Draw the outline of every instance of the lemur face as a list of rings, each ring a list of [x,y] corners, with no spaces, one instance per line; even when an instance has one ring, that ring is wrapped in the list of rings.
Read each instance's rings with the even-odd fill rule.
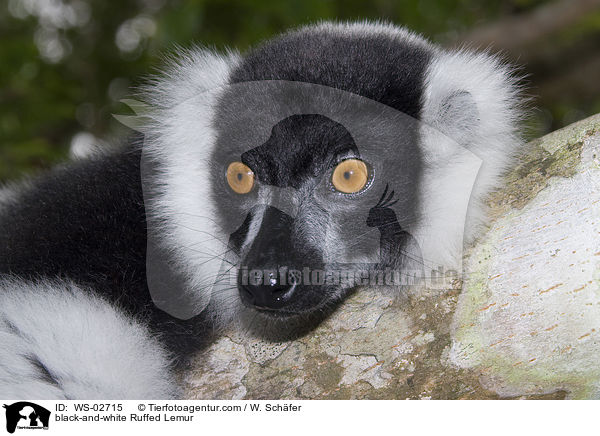
[[[419,162],[417,149],[406,142],[403,154],[413,156],[403,162],[394,162],[376,153],[376,147],[364,147],[363,152],[347,128],[323,114],[290,115],[273,126],[267,139],[259,145],[244,151],[245,146],[253,135],[247,135],[241,144],[233,144],[233,135],[225,134],[219,138],[212,168],[216,201],[223,221],[228,221],[231,229],[230,248],[238,257],[237,285],[242,303],[269,316],[281,317],[301,314],[318,309],[340,298],[359,281],[367,281],[374,270],[400,266],[406,242],[403,230],[414,224],[417,198]],[[403,141],[397,141],[394,145],[400,148]]]
[[[425,52],[416,46],[408,47],[379,37],[361,38],[329,37],[330,47],[323,47],[319,35],[301,36],[278,39],[249,55],[232,74],[231,83],[221,95],[214,122],[217,138],[211,166],[215,202],[223,222],[231,229],[230,249],[239,256],[237,285],[242,303],[271,317],[294,316],[320,309],[343,296],[358,284],[373,285],[374,272],[401,267],[412,227],[416,224],[421,166],[418,125],[419,102]],[[290,52],[308,52],[312,55],[299,64],[254,63],[256,59],[274,58]],[[403,75],[392,74],[392,65],[403,57],[408,59],[403,67]],[[339,50],[357,54],[342,60],[332,57]]]
[[[520,142],[515,131],[519,114],[516,87],[508,68],[492,57],[461,51],[446,51],[405,30],[390,25],[325,23],[292,31],[267,42],[243,56],[233,53],[223,56],[204,50],[192,50],[175,59],[165,73],[145,90],[146,101],[151,108],[145,133],[142,173],[149,238],[147,260],[148,286],[155,304],[172,315],[187,319],[202,312],[211,315],[218,325],[263,315],[277,324],[325,312],[357,285],[378,286],[380,275],[392,270],[394,283],[411,284],[411,277],[443,268],[460,271],[463,240],[472,238],[484,217],[482,199],[497,183],[498,178]]]

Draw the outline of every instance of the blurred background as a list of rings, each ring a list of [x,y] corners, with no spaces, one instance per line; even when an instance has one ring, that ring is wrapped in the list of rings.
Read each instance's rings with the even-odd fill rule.
[[[536,137],[600,111],[600,0],[370,0],[278,0],[1,0],[0,5],[0,181],[7,181],[40,170],[69,157],[69,150],[84,149],[92,142],[117,136],[123,128],[110,114],[128,112],[119,101],[155,66],[160,65],[160,56],[177,45],[186,46],[196,43],[221,49],[232,46],[243,50],[265,38],[291,27],[324,19],[381,19],[406,26],[447,47],[467,45],[501,52],[509,60],[523,66],[533,110],[526,131],[527,138]]]

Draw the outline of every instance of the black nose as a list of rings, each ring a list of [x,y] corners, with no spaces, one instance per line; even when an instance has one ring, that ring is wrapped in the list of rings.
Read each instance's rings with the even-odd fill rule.
[[[293,299],[297,287],[296,284],[282,283],[278,274],[268,274],[259,284],[249,283],[244,280],[238,280],[238,287],[242,301],[245,305],[255,307],[260,309],[275,310],[281,309],[290,303]]]

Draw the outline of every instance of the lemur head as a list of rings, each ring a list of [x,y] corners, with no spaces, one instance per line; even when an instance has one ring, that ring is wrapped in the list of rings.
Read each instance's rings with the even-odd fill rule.
[[[146,154],[153,163],[148,216],[156,225],[156,246],[168,252],[174,269],[184,278],[186,295],[203,300],[194,309],[206,307],[225,318],[246,311],[270,318],[287,319],[325,311],[358,285],[369,285],[369,271],[406,270],[408,264],[421,266],[424,275],[428,266],[456,267],[464,238],[471,239],[482,220],[481,198],[492,188],[519,143],[515,130],[519,112],[514,81],[508,68],[489,55],[443,50],[403,29],[389,25],[326,23],[294,30],[261,45],[242,56],[234,53],[222,56],[203,50],[188,51],[173,61],[166,74],[145,90],[153,110],[146,134]]]

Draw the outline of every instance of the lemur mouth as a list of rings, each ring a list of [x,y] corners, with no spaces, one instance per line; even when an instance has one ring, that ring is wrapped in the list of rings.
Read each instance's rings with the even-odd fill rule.
[[[313,306],[307,307],[300,307],[296,308],[292,307],[288,308],[284,307],[279,308],[263,307],[252,305],[246,305],[249,309],[263,317],[273,320],[285,320],[287,321],[299,319],[307,319],[328,312],[328,307],[336,306],[337,298],[324,298]],[[352,292],[351,290],[347,290],[348,294]]]
[[[279,319],[286,318],[290,318],[298,315],[301,313],[286,308],[287,302],[292,296],[295,291],[295,287],[276,289],[271,290],[269,294],[269,299],[265,298],[255,290],[247,286],[238,286],[239,295],[243,305],[251,310],[269,318],[275,318]]]

